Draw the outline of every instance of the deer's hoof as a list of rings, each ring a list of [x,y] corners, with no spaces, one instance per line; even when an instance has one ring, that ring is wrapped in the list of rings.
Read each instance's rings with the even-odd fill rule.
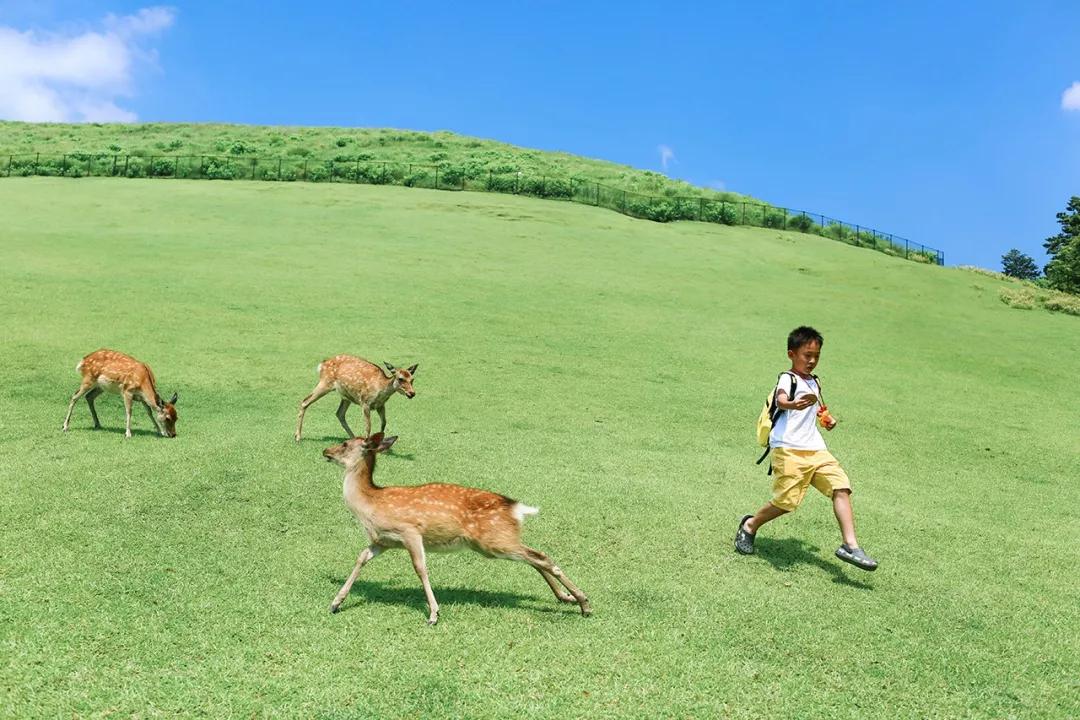
[[[433,618],[429,618],[426,622],[427,626],[429,627],[433,627],[437,624],[438,620],[437,616]]]
[[[329,608],[330,613],[332,614],[336,614],[339,610],[340,606],[332,603]]]
[[[584,617],[588,617],[592,614],[592,610],[591,606],[586,603],[581,605],[581,613]]]

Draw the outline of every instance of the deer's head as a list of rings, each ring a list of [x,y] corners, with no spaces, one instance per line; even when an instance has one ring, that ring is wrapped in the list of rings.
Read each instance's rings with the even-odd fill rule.
[[[417,363],[406,369],[397,368],[388,362],[384,362],[384,365],[391,374],[392,384],[395,391],[400,393],[411,399],[415,396],[415,391],[412,384],[414,376],[418,367]]]
[[[178,415],[175,406],[179,397],[175,392],[168,402],[164,402],[160,396],[157,399],[158,404],[155,410],[156,417],[161,428],[162,435],[166,437],[176,437],[176,423]]]
[[[376,433],[368,437],[358,437],[327,448],[322,452],[328,461],[336,463],[347,468],[354,466],[365,457],[372,454],[387,451],[397,441],[397,436],[384,437],[383,433]]]

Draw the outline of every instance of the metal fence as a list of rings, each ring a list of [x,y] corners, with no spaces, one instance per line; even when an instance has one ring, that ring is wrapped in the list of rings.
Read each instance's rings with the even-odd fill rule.
[[[700,197],[644,195],[576,177],[527,176],[520,172],[502,173],[446,164],[436,165],[366,160],[315,160],[303,157],[262,158],[247,156],[179,155],[113,155],[74,153],[63,155],[8,155],[3,176],[32,176],[162,178],[276,181],[337,182],[394,185],[446,190],[499,192],[570,201],[607,208],[633,217],[662,222],[683,220],[763,227],[809,233],[925,263],[944,265],[944,252],[899,236],[815,213],[749,201]]]

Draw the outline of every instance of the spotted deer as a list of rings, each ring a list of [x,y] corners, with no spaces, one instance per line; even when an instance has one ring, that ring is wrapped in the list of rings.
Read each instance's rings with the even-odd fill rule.
[[[429,609],[428,625],[438,622],[439,607],[432,590],[426,567],[426,552],[470,549],[490,558],[500,558],[527,563],[539,572],[560,602],[579,604],[582,615],[588,616],[592,612],[588,599],[547,555],[523,544],[520,538],[523,520],[539,510],[495,493],[451,484],[438,483],[408,487],[381,487],[374,484],[373,477],[377,454],[390,448],[397,438],[377,433],[369,437],[359,437],[325,449],[323,456],[345,468],[343,491],[345,503],[366,530],[370,544],[361,551],[352,571],[330,606],[331,613],[337,612],[363,566],[386,549],[403,548],[407,550],[424,589]]]
[[[83,358],[75,367],[82,375],[80,387],[71,398],[62,430],[67,432],[73,408],[80,397],[85,397],[93,418],[95,430],[101,428],[94,402],[101,393],[106,392],[122,395],[125,407],[125,437],[131,438],[131,411],[134,400],[143,403],[155,427],[162,436],[175,438],[177,415],[176,409],[177,397],[175,393],[166,403],[157,392],[154,374],[148,365],[125,354],[114,350],[100,349]]]
[[[365,436],[371,434],[371,409],[378,413],[381,423],[380,432],[384,432],[386,427],[385,403],[394,393],[400,393],[410,399],[416,395],[412,383],[419,364],[413,365],[407,369],[396,368],[389,363],[383,363],[390,374],[386,375],[380,367],[362,358],[348,355],[339,355],[323,361],[317,368],[319,380],[313,391],[300,402],[295,440],[300,442],[305,411],[309,406],[330,392],[337,391],[342,397],[336,415],[349,438],[356,437],[346,421],[346,412],[352,403],[362,406],[365,424]]]

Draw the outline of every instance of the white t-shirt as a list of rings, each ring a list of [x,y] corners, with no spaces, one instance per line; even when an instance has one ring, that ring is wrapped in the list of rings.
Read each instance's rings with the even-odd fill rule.
[[[810,394],[817,396],[819,401],[810,407],[802,410],[783,410],[777,419],[770,434],[769,442],[771,447],[782,447],[801,450],[825,450],[826,445],[817,425],[817,410],[820,406],[820,389],[818,383],[813,379],[806,379],[793,372],[786,372],[779,377],[776,387],[778,392],[783,391],[786,395],[790,392],[792,375],[797,380],[794,398],[788,397],[789,401]]]

